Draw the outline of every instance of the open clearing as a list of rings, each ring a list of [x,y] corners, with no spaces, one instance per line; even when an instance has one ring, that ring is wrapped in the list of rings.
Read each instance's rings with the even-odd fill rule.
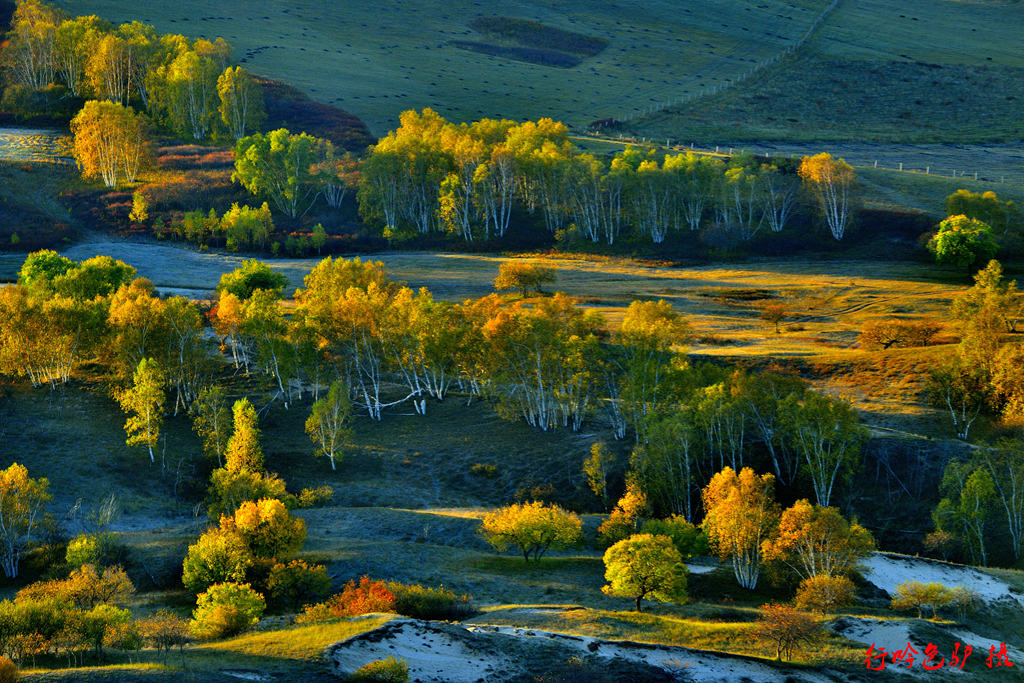
[[[642,109],[707,85],[723,84],[755,64],[780,52],[803,34],[827,4],[826,0],[720,0],[711,12],[665,0],[626,5],[579,0],[542,4],[522,1],[483,4],[469,0],[439,3],[428,0],[389,0],[382,2],[296,0],[285,5],[271,0],[251,0],[237,18],[220,4],[204,0],[143,4],[116,0],[62,1],[57,4],[77,13],[94,13],[114,21],[138,20],[155,25],[159,31],[206,37],[223,36],[236,47],[236,57],[253,72],[292,83],[320,101],[337,105],[358,116],[378,135],[395,126],[400,110],[430,107],[459,122],[487,116],[523,119],[550,116],[576,126]],[[549,26],[608,40],[607,49],[571,68],[543,66],[459,49],[449,43],[455,40],[479,41],[485,38],[468,27],[472,19],[496,15],[540,21]]]

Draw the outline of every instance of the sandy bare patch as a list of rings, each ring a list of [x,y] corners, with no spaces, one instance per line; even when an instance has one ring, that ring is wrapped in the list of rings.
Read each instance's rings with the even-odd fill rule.
[[[970,567],[952,564],[930,559],[917,558],[888,553],[873,553],[863,564],[865,578],[874,585],[892,595],[898,585],[907,581],[936,582],[950,587],[961,585],[968,587],[979,593],[983,600],[990,602],[1013,600],[1024,607],[1024,595],[1000,579]]]
[[[609,663],[637,665],[642,670],[660,669],[682,680],[719,681],[725,683],[789,681],[811,683],[846,680],[846,676],[834,671],[797,671],[752,658],[719,654],[679,647],[606,640],[521,628],[483,625],[466,627],[443,623],[412,620],[396,620],[368,633],[360,634],[329,647],[326,654],[335,672],[339,674],[350,672],[371,661],[391,656],[405,658],[412,681],[457,683],[482,681],[489,683],[507,680],[518,675],[538,673],[538,661],[564,661],[569,657],[595,658]]]

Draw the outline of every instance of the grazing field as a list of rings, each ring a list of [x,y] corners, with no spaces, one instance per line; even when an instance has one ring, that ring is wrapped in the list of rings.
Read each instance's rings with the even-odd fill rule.
[[[830,141],[941,142],[1012,142],[1024,136],[1024,117],[1020,104],[1024,97],[1024,57],[1020,50],[1021,6],[1017,3],[981,3],[950,0],[911,4],[890,0],[842,1],[796,55],[759,72],[736,88],[628,124],[628,129],[655,139],[683,135],[707,142],[778,140]]]
[[[298,0],[286,4],[265,0],[246,2],[244,16],[234,16],[219,4],[204,0],[139,5],[121,0],[91,0],[85,3],[65,1],[56,3],[76,13],[93,13],[114,21],[138,20],[155,25],[159,31],[207,37],[223,36],[236,47],[236,57],[252,72],[290,82],[321,102],[335,104],[363,119],[378,136],[394,126],[401,110],[431,107],[449,119],[467,122],[484,116],[522,119],[550,116],[575,126],[640,110],[705,86],[720,84],[750,69],[752,65],[779,53],[802,35],[828,3],[823,0],[723,0],[714,4],[714,12],[663,0],[629,6],[580,0],[544,5],[518,1],[489,6],[468,0],[440,3],[423,0],[392,0],[377,3]],[[606,49],[570,68],[542,65],[459,49],[453,41],[496,42],[471,28],[470,22],[496,15],[540,22],[549,27],[607,41]]]

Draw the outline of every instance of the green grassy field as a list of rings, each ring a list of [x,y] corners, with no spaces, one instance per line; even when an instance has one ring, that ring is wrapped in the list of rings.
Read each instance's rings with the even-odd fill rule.
[[[760,72],[737,87],[627,125],[628,130],[656,139],[681,136],[715,142],[771,140],[922,142],[991,142],[1020,140],[1024,132],[1024,116],[1019,102],[1024,98],[1024,56],[1019,49],[1020,6],[1016,3],[979,3],[944,0],[910,5],[894,0],[842,2],[796,55]]]
[[[271,0],[246,2],[244,16],[236,16],[210,0],[138,4],[116,0],[64,1],[56,3],[75,13],[94,13],[115,21],[138,19],[155,25],[159,31],[210,37],[222,35],[236,47],[236,57],[255,72],[291,83],[321,101],[335,104],[363,119],[377,135],[395,126],[400,110],[430,107],[455,120],[472,120],[486,115],[520,119],[550,116],[576,126],[638,110],[707,85],[722,83],[779,52],[801,35],[828,3],[823,0],[721,0],[712,12],[663,0],[630,6],[575,0],[545,6],[518,0],[488,7],[469,0],[439,3],[422,0],[390,0],[378,3],[297,0],[284,6]],[[475,18],[497,15],[536,20],[547,25],[608,40],[607,49],[572,68],[549,67],[471,52],[449,45],[452,40],[487,40],[467,26]]]

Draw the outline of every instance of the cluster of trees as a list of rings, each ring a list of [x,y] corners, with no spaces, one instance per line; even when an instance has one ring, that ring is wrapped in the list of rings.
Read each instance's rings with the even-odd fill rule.
[[[164,652],[188,642],[188,622],[165,610],[143,618],[134,619],[125,605],[135,591],[135,586],[120,565],[108,563],[110,540],[100,536],[83,536],[69,543],[66,554],[67,565],[53,568],[58,577],[32,583],[18,591],[14,598],[0,602],[0,653],[25,666],[41,655],[66,658],[69,665],[81,664],[90,652],[98,659],[103,659],[105,647],[131,652],[148,645]],[[34,531],[43,521],[42,505],[49,500],[47,479],[30,479],[24,467],[15,463],[0,474],[0,511],[4,568],[9,578],[17,575],[18,561]]]
[[[316,409],[320,422],[309,425],[319,450],[334,462],[349,410],[362,410],[378,421],[387,407],[409,402],[419,414],[426,413],[428,397],[442,402],[451,390],[490,398],[500,413],[544,430],[556,427],[580,429],[587,419],[604,418],[620,439],[631,429],[637,442],[630,468],[658,511],[692,518],[694,496],[723,466],[765,465],[788,487],[804,472],[819,505],[828,505],[844,477],[856,468],[865,433],[848,403],[809,390],[800,378],[772,373],[753,374],[712,364],[691,364],[677,350],[688,334],[685,322],[666,302],[633,302],[610,335],[603,318],[559,293],[529,304],[492,295],[458,304],[434,300],[427,290],[413,291],[389,280],[381,263],[326,258],[308,274],[288,313],[282,299],[287,280],[264,264],[252,260],[221,279],[217,301],[206,317],[196,304],[178,296],[162,299],[127,265],[100,256],[79,264],[51,252],[37,252],[26,258],[18,285],[0,290],[0,333],[4,341],[0,364],[4,372],[29,376],[35,384],[64,382],[86,358],[104,362],[125,389],[117,394],[130,419],[126,427],[133,441],[155,452],[166,389],[173,389],[173,412],[208,404],[200,400],[218,356],[202,329],[207,318],[237,367],[267,374],[286,406],[306,391],[329,400]],[[337,380],[340,388],[322,391]]]
[[[834,237],[841,240],[855,207],[855,177],[850,166],[825,154],[804,159],[797,174],[791,161],[778,166],[740,154],[726,161],[693,153],[661,156],[630,148],[607,160],[576,148],[568,138],[567,126],[549,119],[522,122],[486,119],[467,124],[450,123],[428,108],[421,112],[407,111],[401,115],[401,125],[372,146],[360,167],[358,202],[363,219],[383,225],[388,233],[425,233],[445,230],[468,241],[503,237],[509,228],[514,206],[541,212],[547,230],[556,233],[571,227],[592,241],[611,244],[626,230],[660,244],[670,230],[698,231],[709,223],[744,240],[764,227],[778,233],[793,215],[801,177],[817,196]]]
[[[146,111],[153,120],[184,137],[202,141],[218,134],[237,139],[258,127],[265,117],[261,91],[253,77],[241,68],[231,66],[231,47],[223,38],[191,40],[179,34],[158,34],[152,26],[136,21],[116,26],[94,15],[73,17],[39,0],[20,0],[14,13],[11,30],[1,56],[9,85],[4,94],[4,107],[34,114],[45,104],[68,97],[76,101],[105,101]],[[113,108],[103,112],[103,117],[114,117]]]
[[[800,500],[783,511],[774,499],[774,477],[770,474],[757,475],[749,466],[738,472],[727,466],[713,476],[703,491],[703,519],[699,528],[678,515],[665,519],[652,518],[645,494],[633,483],[600,528],[597,541],[608,547],[604,557],[608,582],[604,592],[633,598],[638,612],[643,598],[679,602],[686,598],[685,558],[710,551],[730,563],[739,586],[754,590],[764,565],[773,563],[801,581],[795,600],[799,607],[825,612],[854,602],[855,590],[850,575],[875,546],[872,536],[860,523],[847,521],[837,509]],[[516,547],[527,561],[538,560],[548,548],[568,548],[583,541],[579,517],[556,506],[534,503],[508,505],[485,516],[479,531],[498,552]]]
[[[1019,321],[1024,314],[1024,298],[1017,289],[1015,281],[1007,280],[998,261],[991,260],[986,267],[975,274],[975,284],[953,302],[950,316],[961,324],[961,340],[954,353],[932,368],[925,388],[932,403],[947,414],[958,437],[967,440],[972,427],[983,414],[999,416],[1008,424],[1017,424],[1024,416],[1024,385],[1021,381],[1020,369],[1024,356],[1021,344],[1004,342],[1005,335],[1016,330]]]
[[[1014,201],[1003,201],[992,191],[977,193],[962,189],[948,196],[943,204],[948,217],[939,224],[935,233],[926,245],[938,262],[966,269],[969,275],[990,260],[1002,248],[1019,249],[1019,240],[1024,227],[1024,215]]]

